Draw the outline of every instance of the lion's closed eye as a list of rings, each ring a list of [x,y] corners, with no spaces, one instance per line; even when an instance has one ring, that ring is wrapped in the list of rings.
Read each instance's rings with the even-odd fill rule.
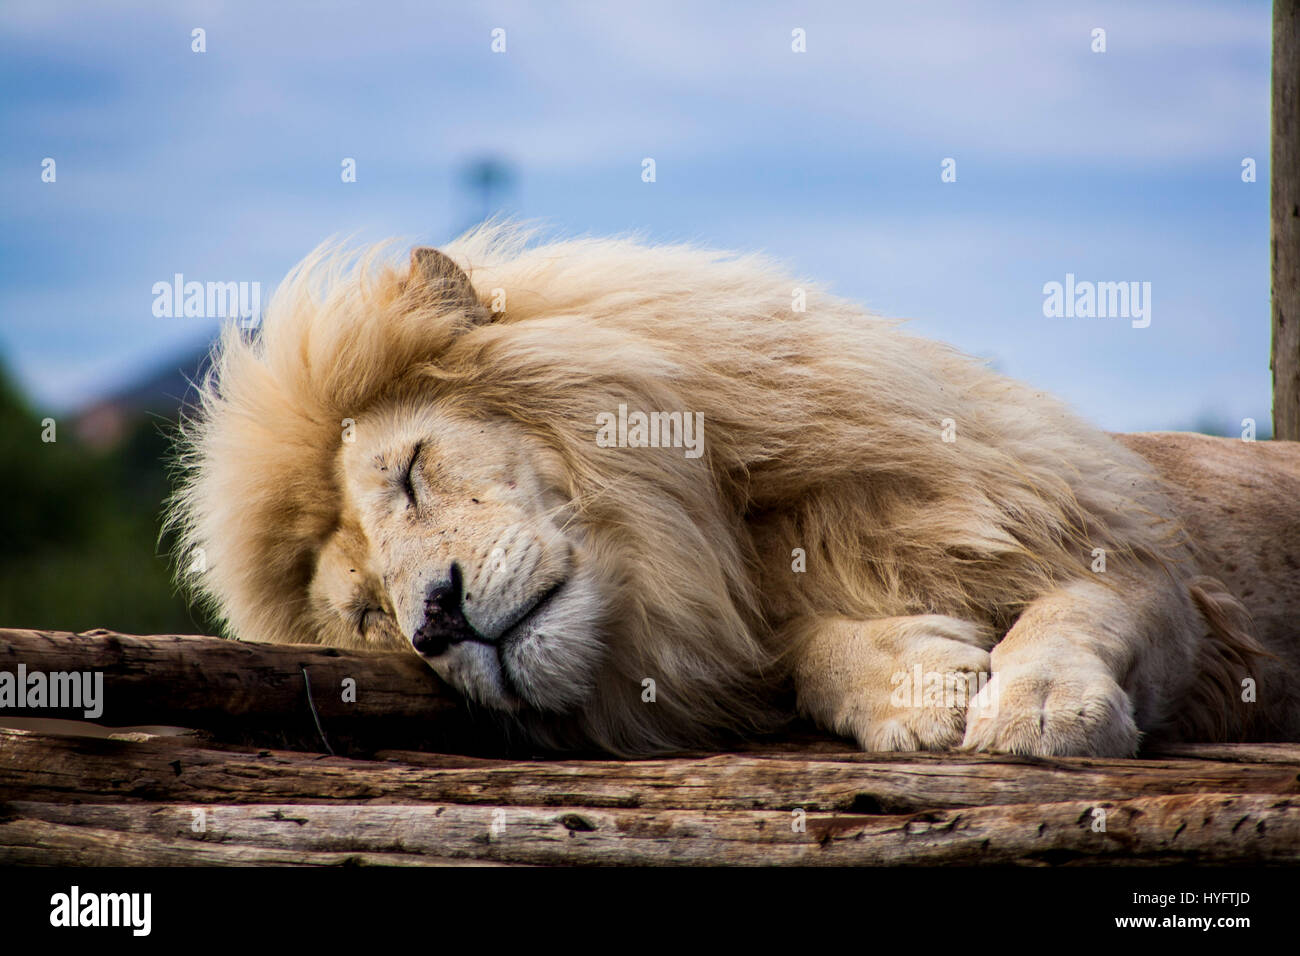
[[[414,447],[403,471],[402,484],[403,489],[411,506],[419,505],[415,490],[414,475],[416,465],[423,449],[424,443],[419,441]]]

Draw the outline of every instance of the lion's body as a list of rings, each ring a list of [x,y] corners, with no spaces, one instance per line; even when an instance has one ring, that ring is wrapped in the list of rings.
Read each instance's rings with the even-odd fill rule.
[[[779,724],[781,692],[793,684],[802,712],[872,748],[966,746],[1028,752],[1133,752],[1139,731],[1166,738],[1298,735],[1300,719],[1284,666],[1298,666],[1300,454],[1291,446],[1214,443],[1208,455],[1177,437],[1109,436],[1078,420],[1053,399],[789,277],[766,261],[613,240],[525,247],[490,229],[446,247],[469,274],[422,284],[416,271],[344,272],[322,254],[304,264],[273,299],[256,344],[230,332],[189,434],[189,477],[175,507],[185,549],[203,548],[208,569],[197,582],[237,636],[268,641],[424,641],[452,581],[473,642],[438,637],[423,654],[472,697],[501,706],[540,741],[639,752],[703,743],[717,730],[743,731]],[[627,410],[703,416],[703,455],[693,459],[680,448],[612,447],[597,440],[600,418]],[[992,673],[1001,705],[916,706],[891,700],[901,672]],[[466,680],[487,658],[447,659],[469,645],[495,647],[497,675]],[[521,556],[504,583],[488,569],[495,553]],[[358,603],[375,611],[376,626],[343,626]],[[403,500],[390,477],[403,466],[416,487]],[[1242,703],[1242,680],[1258,683],[1258,701]]]
[[[1176,514],[1200,549],[1198,559],[1205,573],[1218,579],[1244,604],[1252,620],[1252,632],[1275,661],[1263,663],[1279,689],[1294,688],[1277,709],[1284,728],[1278,735],[1287,739],[1300,739],[1300,588],[1300,443],[1275,441],[1255,442],[1186,433],[1167,432],[1115,435],[1120,442],[1143,457],[1166,484]]]

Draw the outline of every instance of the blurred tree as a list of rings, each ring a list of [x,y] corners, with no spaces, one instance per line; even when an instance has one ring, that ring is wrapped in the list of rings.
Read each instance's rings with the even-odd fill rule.
[[[166,419],[134,419],[123,441],[107,452],[95,451],[76,440],[69,418],[56,420],[56,442],[43,442],[41,417],[31,411],[0,367],[0,509],[0,626],[82,630],[104,626],[129,633],[215,633],[214,624],[189,606],[171,584],[169,560],[158,543],[161,508],[169,487],[164,463],[169,443]]]

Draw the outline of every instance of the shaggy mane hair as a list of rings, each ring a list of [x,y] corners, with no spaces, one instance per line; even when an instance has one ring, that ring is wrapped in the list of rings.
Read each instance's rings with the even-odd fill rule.
[[[272,297],[256,335],[227,328],[182,434],[181,483],[169,520],[178,533],[181,577],[194,586],[233,637],[284,642],[319,641],[307,604],[316,555],[340,521],[337,463],[343,421],[390,400],[437,400],[519,423],[564,456],[576,509],[594,535],[641,559],[626,565],[615,603],[621,633],[581,735],[607,749],[643,751],[699,742],[706,727],[744,730],[771,724],[771,710],[754,688],[779,684],[794,622],[815,614],[865,618],[914,613],[950,614],[1004,631],[1028,602],[1065,581],[1087,575],[1094,548],[1104,548],[1111,563],[1138,559],[1173,574],[1190,552],[1145,462],[1047,397],[940,343],[919,339],[757,256],[737,256],[681,245],[649,246],[630,239],[582,239],[540,244],[518,227],[489,224],[442,248],[465,269],[490,318],[480,323],[435,290],[413,288],[385,245],[354,254],[322,246],[296,267]],[[612,453],[595,445],[596,414],[631,408],[704,413],[705,456]],[[661,702],[649,720],[638,694],[643,676],[656,675]],[[791,549],[808,554],[808,573],[791,574]],[[205,572],[185,574],[195,549],[202,549]],[[941,440],[944,419],[956,420],[956,442]],[[791,309],[796,288],[806,295],[806,312]]]

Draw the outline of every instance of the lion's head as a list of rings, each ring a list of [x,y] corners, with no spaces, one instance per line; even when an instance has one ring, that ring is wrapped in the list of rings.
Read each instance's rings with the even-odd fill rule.
[[[544,742],[592,744],[622,752],[702,742],[712,730],[760,726],[769,720],[760,673],[771,667],[752,579],[754,557],[724,465],[731,450],[695,435],[693,448],[671,442],[682,416],[704,412],[675,382],[708,355],[676,356],[656,342],[655,322],[670,318],[675,302],[639,302],[614,270],[647,250],[634,244],[569,243],[566,256],[530,255],[501,230],[485,230],[442,252],[417,248],[404,270],[363,260],[344,272],[339,253],[320,251],[297,268],[276,294],[256,335],[228,329],[183,435],[184,482],[172,510],[181,535],[182,573],[239,638],[412,648],[468,700],[505,715]],[[663,447],[632,447],[598,440],[598,423],[622,407],[666,412]]]

